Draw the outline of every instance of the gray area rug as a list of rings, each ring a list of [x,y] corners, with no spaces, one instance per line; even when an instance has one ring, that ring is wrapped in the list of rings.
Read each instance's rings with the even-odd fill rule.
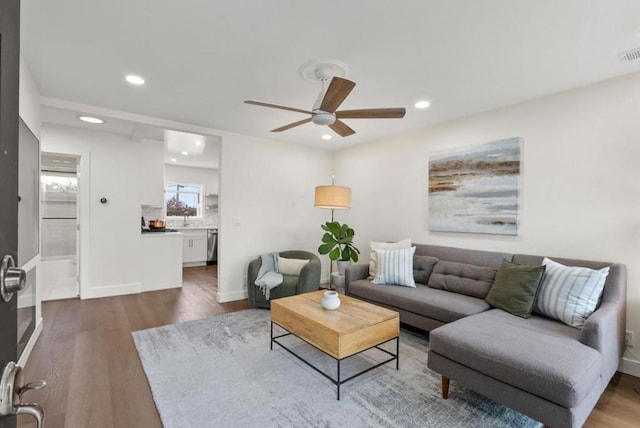
[[[523,427],[536,427],[541,425],[523,415],[452,382],[449,400],[443,400],[440,395],[440,376],[427,368],[428,341],[422,336],[402,330],[400,346],[400,370],[395,369],[394,361],[341,385],[341,401],[336,401],[336,387],[328,380],[275,344],[272,352],[269,347],[269,310],[251,309],[205,319],[134,332],[133,337],[163,424],[166,428],[205,427]],[[335,377],[335,361],[297,338],[290,336],[280,339]],[[371,350],[343,361],[341,370],[344,377],[387,356],[381,351]],[[395,341],[385,345],[395,353]]]

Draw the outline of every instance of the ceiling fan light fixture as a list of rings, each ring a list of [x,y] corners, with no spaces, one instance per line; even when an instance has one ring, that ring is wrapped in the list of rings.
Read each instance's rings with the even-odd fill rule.
[[[335,122],[336,118],[335,114],[327,112],[321,111],[313,111],[312,122],[317,125],[331,125]]]

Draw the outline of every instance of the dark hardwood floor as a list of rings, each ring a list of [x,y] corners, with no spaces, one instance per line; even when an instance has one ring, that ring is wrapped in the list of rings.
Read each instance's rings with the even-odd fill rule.
[[[136,427],[147,428],[162,427],[130,333],[137,330],[212,316],[247,308],[247,300],[223,304],[215,301],[217,271],[215,266],[185,268],[183,288],[132,295],[81,301],[76,299],[43,303],[44,329],[25,368],[25,380],[46,379],[49,385],[44,390],[28,392],[24,399],[42,404],[45,408],[48,428],[86,428],[90,427],[111,428]],[[640,386],[640,379],[626,375],[621,375],[607,388],[584,427],[640,427],[640,395],[634,392],[634,387]],[[20,427],[36,427],[29,416],[21,416],[18,420]]]
[[[40,403],[45,407],[47,428],[84,428],[95,427],[106,428],[139,427],[150,428],[162,426],[131,336],[132,331],[203,318],[248,308],[247,300],[221,304],[216,302],[217,266],[184,268],[183,288],[107,298],[87,300],[71,299],[43,303],[44,328],[24,370],[25,380],[45,379],[49,384],[44,390],[28,392],[24,397],[25,401]],[[36,427],[29,416],[20,416],[18,422],[20,427]]]

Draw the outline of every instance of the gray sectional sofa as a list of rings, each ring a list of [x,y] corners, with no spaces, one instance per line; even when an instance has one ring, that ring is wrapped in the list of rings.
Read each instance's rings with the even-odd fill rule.
[[[543,256],[501,253],[428,245],[416,245],[413,267],[416,288],[371,284],[368,265],[353,265],[345,271],[345,294],[399,311],[401,322],[428,331],[430,344],[428,367],[442,375],[443,398],[448,398],[449,378],[552,427],[579,427],[583,424],[616,371],[623,352],[626,308],[626,267],[620,264],[557,258],[552,259],[567,266],[581,266],[595,269],[610,266],[599,306],[580,329],[534,313],[530,318],[522,318],[492,307],[483,299],[491,288],[495,274],[503,260],[534,266],[542,264]]]

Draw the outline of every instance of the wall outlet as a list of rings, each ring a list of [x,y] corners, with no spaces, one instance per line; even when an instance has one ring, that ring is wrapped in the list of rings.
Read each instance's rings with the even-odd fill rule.
[[[625,339],[624,337],[625,342],[625,346],[629,348],[633,348],[634,346],[634,332],[629,330],[628,329],[625,333]]]

